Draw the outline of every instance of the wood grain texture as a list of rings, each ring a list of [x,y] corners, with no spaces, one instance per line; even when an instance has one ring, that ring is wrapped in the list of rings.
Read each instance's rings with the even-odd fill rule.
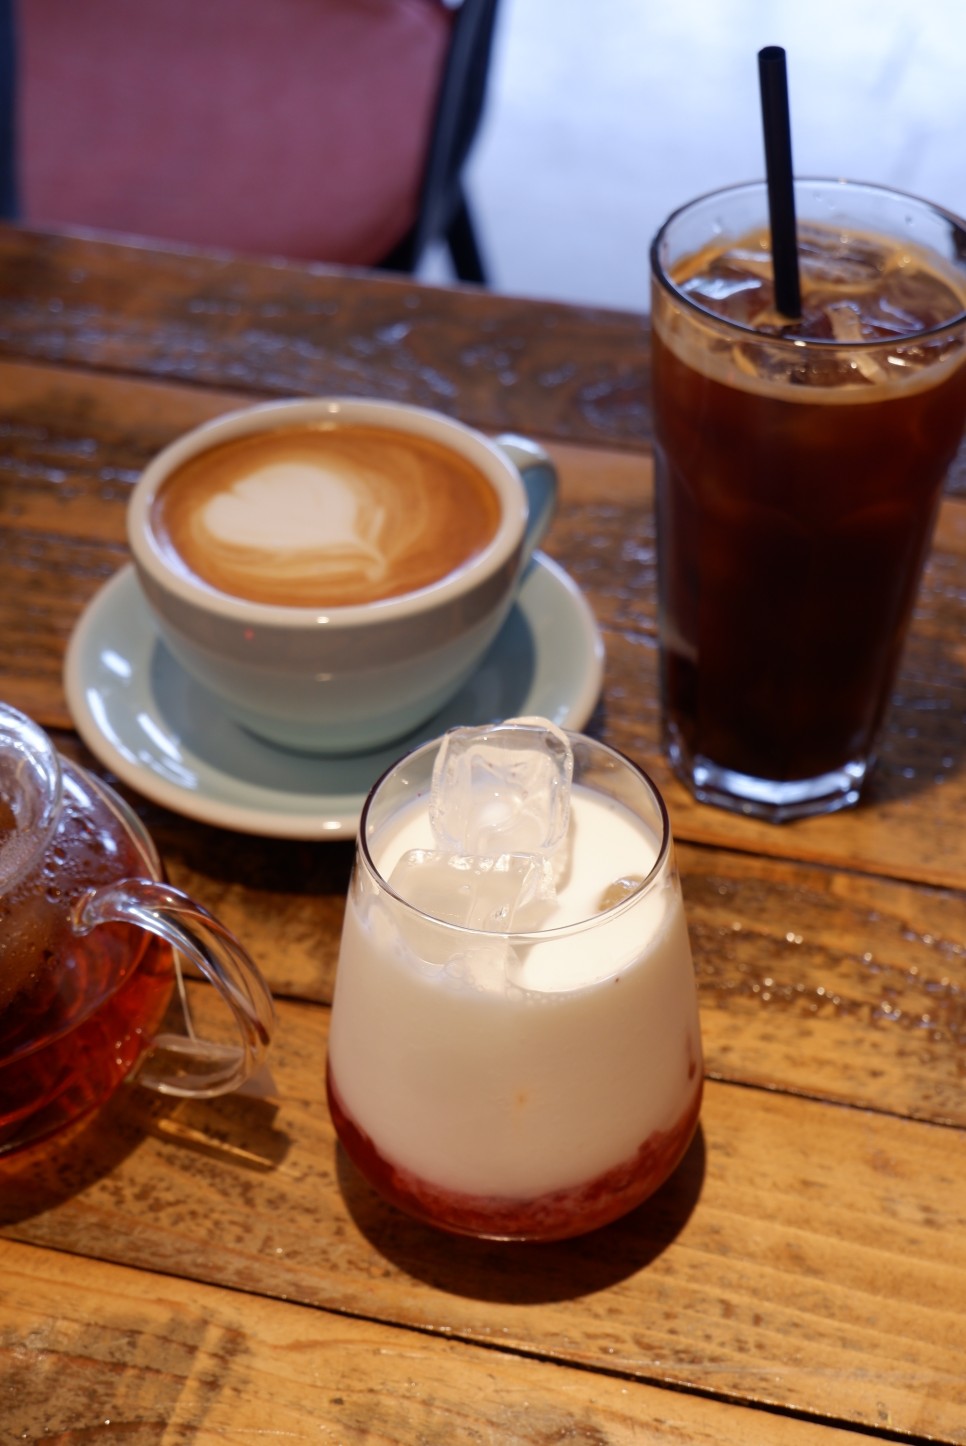
[[[700,994],[707,1070],[714,1077],[765,1085],[966,1127],[966,900],[960,892],[934,889],[684,843],[677,851]],[[189,832],[179,823],[170,834],[163,826],[153,828],[174,882],[202,901],[242,937],[277,994],[324,1002],[331,1001],[352,846],[272,843],[199,828]]]
[[[463,417],[490,430],[514,430],[632,446],[649,430],[647,330],[643,318],[634,314],[503,297],[473,288],[434,288],[396,277],[347,272],[333,267],[247,261],[231,257],[1,229],[0,234],[0,353],[7,357],[156,377],[262,395],[366,395],[405,400]]]
[[[777,1088],[966,1128],[966,904],[963,894],[683,843],[677,850],[699,990],[707,1072],[714,1078]],[[243,940],[278,997],[328,1003],[332,995],[353,846],[262,840],[185,822],[159,809],[142,809],[174,882],[216,914]]]
[[[411,1222],[375,1197],[337,1150],[323,1097],[328,1010],[282,1003],[270,1099],[237,1098],[172,1108],[128,1092],[95,1127],[47,1154],[17,1157],[0,1167],[0,1219],[5,1237],[294,1302],[730,1400],[947,1442],[966,1442],[966,1156],[959,1131],[757,1089],[710,1083],[699,1134],[677,1174],[652,1201],[605,1230],[559,1246],[513,1247],[453,1239]]]
[[[959,887],[966,873],[956,668],[944,692],[933,679],[949,676],[948,655],[963,652],[964,606],[957,579],[966,548],[966,506],[946,503],[910,650],[912,659],[940,646],[930,686],[940,707],[907,685],[909,706],[896,705],[870,802],[851,814],[774,829],[694,804],[668,771],[659,749],[650,463],[644,456],[550,443],[561,474],[564,504],[548,544],[588,593],[605,635],[608,654],[604,696],[591,727],[650,769],[668,798],[677,837],[705,1012],[709,1070],[725,1079],[752,1079],[932,1119],[963,1122],[963,1046],[966,1035],[965,920]],[[4,541],[0,665],[3,696],[51,726],[69,723],[60,680],[63,650],[81,607],[125,559],[124,509],[132,482],[149,455],[183,429],[238,404],[239,396],[116,377],[0,363],[6,434],[0,529]],[[330,999],[351,849],[346,845],[270,842],[188,822],[127,792],[155,834],[173,879],[220,915],[244,939],[278,993],[323,1001]],[[860,880],[858,870],[924,880],[923,890]],[[921,772],[944,780],[926,791],[906,775],[925,757]],[[57,733],[63,749],[93,764],[68,733]],[[790,860],[761,867],[754,859],[773,850]],[[848,877],[825,873],[830,862],[849,869]]]
[[[266,840],[193,823],[127,791],[161,846],[172,879],[225,919],[252,949],[280,1001],[270,1076],[230,1099],[177,1106],[126,1088],[99,1117],[50,1148],[0,1162],[0,1416],[23,1440],[123,1433],[127,1441],[232,1439],[265,1427],[335,1440],[693,1442],[843,1446],[847,1438],[966,1443],[966,844],[960,822],[966,807],[966,487],[961,463],[949,487],[868,800],[853,812],[775,829],[698,805],[670,775],[660,750],[647,330],[641,318],[307,268],[0,230],[0,694],[47,725],[64,751],[98,768],[72,733],[60,677],[65,646],[84,605],[127,558],[123,512],[139,469],[165,442],[204,419],[260,397],[338,392],[421,401],[496,433],[507,428],[543,439],[558,461],[564,503],[546,544],[589,596],[607,645],[605,688],[589,727],[650,770],[669,800],[694,952],[709,1078],[699,1134],[678,1173],[652,1201],[609,1229],[562,1246],[509,1248],[447,1238],[410,1222],[375,1198],[337,1149],[323,1094],[328,1015],[352,846]],[[108,1428],[98,1408],[106,1391],[120,1412]],[[203,1013],[211,992],[192,986]]]
[[[898,884],[865,876],[724,851],[682,846],[678,855],[699,989],[707,1071],[715,1077],[773,1087],[966,1127],[966,900],[961,893]]]
[[[654,543],[650,464],[647,457],[549,442],[562,481],[563,506],[547,540],[547,550],[561,562],[587,594],[603,631],[607,655],[604,693],[590,728],[642,763],[666,793],[677,838],[896,876],[954,888],[966,888],[966,836],[958,823],[966,807],[966,771],[963,767],[966,711],[966,589],[961,578],[966,546],[966,502],[945,503],[882,743],[880,764],[861,809],[784,826],[776,837],[774,827],[698,804],[672,777],[661,752],[658,704]],[[24,708],[49,727],[70,725],[60,680],[63,652],[83,605],[127,558],[123,517],[129,489],[148,456],[186,427],[238,404],[239,396],[129,379],[0,364],[6,443],[0,513],[0,685],[7,700]]]
[[[245,1295],[0,1241],[0,1266],[6,1287],[0,1302],[0,1413],[12,1440],[114,1440],[156,1442],[190,1441],[199,1446],[263,1437],[307,1439],[386,1446],[459,1446],[553,1446],[565,1440],[600,1446],[844,1446],[880,1438],[669,1391],[618,1377],[543,1365],[510,1352],[480,1348],[252,1295]]]
[[[183,381],[197,387],[232,388],[251,395],[366,395],[406,400],[459,416],[487,430],[512,430],[634,450],[650,444],[649,321],[641,314],[508,297],[468,287],[434,287],[391,276],[145,245],[133,245],[0,227],[0,355],[20,359]],[[966,495],[966,450],[951,471],[950,491]]]

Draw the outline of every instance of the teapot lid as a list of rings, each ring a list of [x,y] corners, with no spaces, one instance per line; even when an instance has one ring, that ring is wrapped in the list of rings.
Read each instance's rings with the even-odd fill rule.
[[[20,882],[46,847],[56,826],[61,802],[62,778],[58,754],[46,733],[26,715],[6,704],[0,704],[0,892],[7,892]]]

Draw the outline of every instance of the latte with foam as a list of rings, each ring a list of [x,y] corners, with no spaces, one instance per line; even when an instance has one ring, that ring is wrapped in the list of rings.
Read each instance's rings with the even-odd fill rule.
[[[196,454],[165,479],[151,506],[151,527],[170,564],[218,592],[263,604],[297,607],[331,607],[360,605],[417,591],[457,572],[487,547],[501,523],[501,501],[494,486],[472,462],[434,440],[396,429],[342,423],[266,431],[244,436]]]

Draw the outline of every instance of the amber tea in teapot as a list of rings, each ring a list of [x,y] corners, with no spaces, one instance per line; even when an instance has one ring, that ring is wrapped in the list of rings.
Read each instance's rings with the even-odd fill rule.
[[[84,769],[60,757],[39,727],[17,711],[0,705],[0,1153],[39,1140],[97,1108],[128,1076],[164,1093],[213,1095],[238,1086],[260,1062],[270,1037],[273,1014],[270,995],[255,965],[230,933],[199,906],[163,881],[160,861],[148,834],[121,799]],[[178,954],[186,956],[222,993],[233,1017],[238,1042],[206,1042],[188,1033],[165,1033],[166,1018],[178,978]]]

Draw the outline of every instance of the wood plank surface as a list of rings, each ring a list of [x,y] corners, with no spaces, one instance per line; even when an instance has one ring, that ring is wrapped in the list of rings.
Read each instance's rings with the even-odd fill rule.
[[[941,788],[887,797],[909,766],[907,749],[927,747],[934,760],[963,721],[951,708],[921,709],[922,728],[895,710],[880,774],[868,803],[853,813],[775,829],[695,804],[669,774],[658,745],[653,546],[649,464],[643,456],[550,444],[561,474],[564,508],[548,544],[588,593],[605,635],[608,654],[604,699],[591,727],[643,762],[659,781],[672,808],[705,1011],[709,1070],[722,1078],[760,1080],[938,1120],[964,1122],[963,1047],[966,1036],[965,917],[961,889],[915,889],[830,875],[828,863],[946,885],[966,878],[966,841],[959,823],[964,782],[954,754]],[[82,605],[125,558],[124,509],[132,482],[148,457],[175,434],[238,403],[240,397],[151,382],[0,363],[5,432],[0,517],[4,547],[0,663],[3,696],[50,726],[69,723],[60,678],[63,650]],[[155,834],[174,880],[219,913],[243,937],[278,992],[329,1000],[352,850],[344,845],[270,842],[190,823],[131,794]],[[966,550],[966,507],[947,502],[917,624],[916,645],[964,649],[963,602],[952,583]],[[748,863],[687,843],[689,839],[750,851]],[[788,862],[763,868],[753,861],[755,850],[784,854]],[[57,735],[64,749],[92,762],[66,735]]]
[[[0,354],[15,358],[184,381],[196,387],[230,388],[261,395],[374,395],[430,406],[493,430],[514,430],[631,446],[649,431],[647,327],[641,315],[500,296],[476,288],[432,287],[399,277],[147,246],[117,244],[0,228]]]
[[[608,649],[604,691],[589,727],[649,769],[669,801],[695,958],[708,1078],[700,1131],[678,1173],[653,1200],[610,1228],[565,1245],[509,1247],[452,1239],[410,1222],[370,1192],[337,1147],[323,1092],[328,1016],[352,845],[267,840],[191,822],[125,789],[156,837],[172,878],[220,915],[252,949],[278,998],[280,1022],[267,1076],[227,1100],[176,1105],[127,1087],[101,1116],[53,1146],[0,1161],[0,1417],[16,1439],[73,1440],[109,1432],[133,1441],[231,1439],[266,1429],[339,1440],[697,1442],[844,1446],[846,1439],[966,1443],[966,846],[961,821],[966,805],[966,465],[954,469],[885,732],[880,765],[861,808],[776,829],[696,804],[670,774],[660,748],[646,319],[302,266],[0,230],[0,696],[38,717],[65,751],[99,769],[72,733],[60,676],[64,649],[84,605],[127,559],[124,507],[140,468],[168,440],[208,417],[261,397],[331,393],[387,396],[430,405],[495,433],[509,428],[544,440],[559,466],[564,503],[546,545],[588,595]],[[212,992],[191,987],[203,1013]]]
[[[707,1071],[714,1077],[773,1087],[966,1127],[966,900],[961,893],[903,885],[866,876],[684,845],[678,852],[699,991]]]
[[[503,1350],[486,1349],[251,1295],[241,1294],[0,1241],[0,1265],[5,1287],[0,1303],[0,1412],[11,1441],[72,1440],[214,1444],[263,1437],[428,1446],[555,1446],[565,1440],[611,1446],[844,1446],[882,1438],[660,1389],[641,1382],[556,1366],[548,1372],[541,1363]]]
[[[404,400],[452,413],[487,430],[511,430],[641,451],[651,440],[649,321],[643,314],[503,296],[473,287],[433,287],[402,277],[140,244],[0,226],[0,356],[177,380],[199,387],[231,388],[254,395],[367,395]],[[951,471],[950,491],[966,496],[966,449]]]
[[[963,767],[966,711],[966,591],[960,579],[966,550],[966,502],[945,502],[882,744],[880,764],[861,809],[784,826],[777,840],[775,827],[698,804],[672,777],[660,748],[650,462],[643,456],[549,443],[561,475],[564,506],[545,544],[586,592],[603,631],[607,655],[603,698],[589,728],[644,764],[666,794],[677,838],[874,872],[955,888],[966,888],[966,838],[959,822],[966,807],[966,771]],[[239,397],[121,378],[7,364],[0,372],[1,419],[5,428],[0,525],[3,588],[0,594],[0,683],[5,697],[51,727],[70,724],[59,676],[64,648],[84,604],[127,558],[123,514],[131,485],[148,456],[187,425],[237,404]]]
[[[0,1222],[7,1238],[406,1327],[725,1400],[944,1442],[966,1442],[966,1152],[957,1130],[768,1091],[710,1082],[698,1135],[679,1171],[654,1199],[612,1227],[564,1244],[529,1248],[456,1240],[415,1224],[377,1199],[337,1149],[323,1095],[328,1010],[283,1002],[272,1066],[273,1094],[172,1107],[129,1090],[95,1126],[50,1151],[15,1157],[0,1166]]]
[[[966,900],[960,892],[931,889],[813,866],[682,844],[677,850],[700,995],[706,1069],[715,1078],[758,1084],[966,1127]],[[246,943],[276,994],[327,1003],[332,996],[344,902],[352,860],[351,845],[265,842],[198,826],[189,830],[159,809],[145,812],[174,881],[222,918]]]

